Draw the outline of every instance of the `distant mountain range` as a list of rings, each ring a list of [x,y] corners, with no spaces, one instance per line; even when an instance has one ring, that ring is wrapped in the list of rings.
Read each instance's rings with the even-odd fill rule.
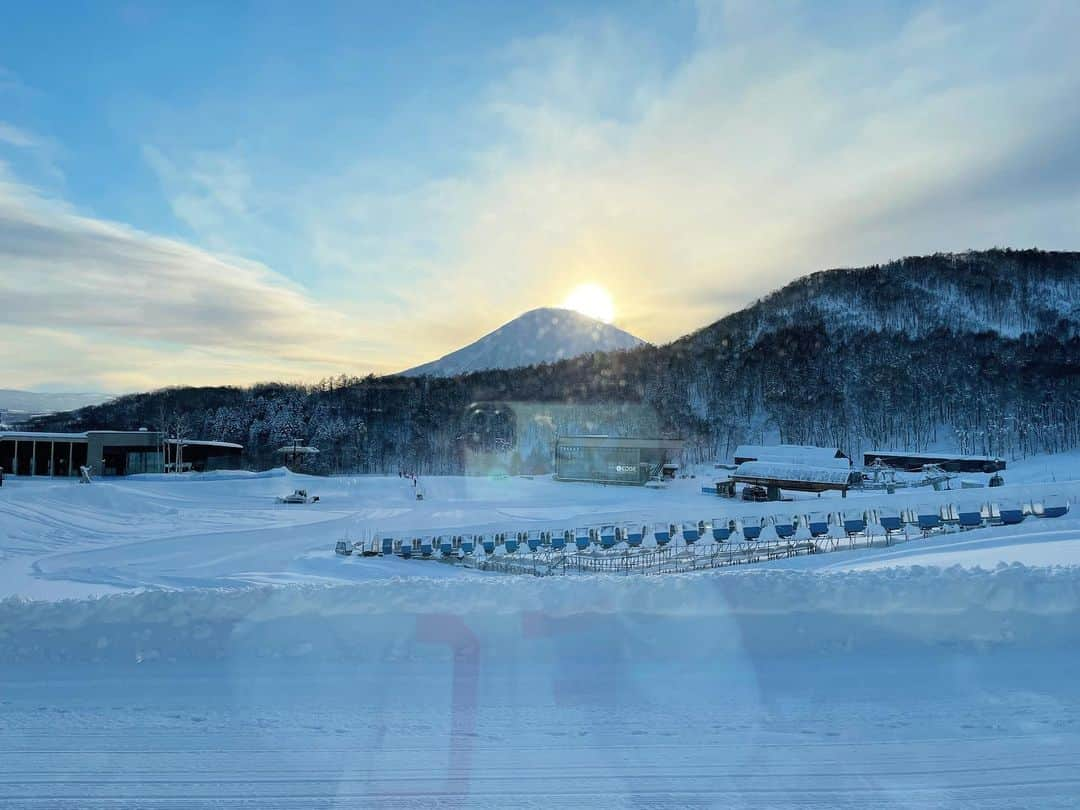
[[[163,411],[185,414],[193,436],[243,443],[252,466],[274,464],[274,449],[297,434],[323,451],[313,463],[319,472],[471,472],[479,451],[511,473],[549,470],[554,436],[576,434],[675,435],[686,440],[688,462],[729,458],[738,443],[791,443],[841,447],[854,458],[863,450],[944,448],[1008,458],[1080,447],[1080,252],[993,250],[910,258],[872,267],[828,270],[801,278],[747,307],[668,345],[650,346],[627,335],[614,345],[623,350],[588,352],[612,334],[573,314],[531,313],[441,361],[411,370],[410,375],[462,374],[458,376],[395,376],[329,381],[318,386],[266,385],[249,388],[186,388],[126,396],[106,404],[36,422],[42,429],[134,428],[156,423]],[[473,369],[546,360],[551,350],[579,356],[524,368]],[[579,336],[579,343],[562,343],[562,332]]]
[[[111,396],[101,393],[93,392],[81,393],[77,392],[65,393],[36,392],[8,389],[0,389],[0,409],[20,418],[24,418],[31,415],[56,413],[73,410],[87,406],[99,404],[108,400]]]
[[[438,359],[403,372],[407,376],[453,376],[472,372],[496,369],[507,369],[561,361],[590,353],[632,349],[646,342],[618,328],[571,310],[555,308],[539,308],[525,313],[472,343]]]

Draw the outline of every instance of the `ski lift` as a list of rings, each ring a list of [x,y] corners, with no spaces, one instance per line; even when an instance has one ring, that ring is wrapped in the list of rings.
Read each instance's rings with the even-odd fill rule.
[[[351,556],[353,552],[353,549],[350,543],[346,540],[338,540],[335,547],[335,553],[344,556]]]

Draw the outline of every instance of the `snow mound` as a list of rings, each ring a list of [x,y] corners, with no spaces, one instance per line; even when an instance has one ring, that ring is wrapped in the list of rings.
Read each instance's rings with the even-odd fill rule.
[[[1011,564],[994,570],[916,567],[852,573],[765,571],[621,579],[584,577],[547,580],[508,577],[484,579],[394,579],[347,586],[164,591],[112,595],[83,601],[39,602],[11,598],[0,603],[0,663],[43,661],[177,661],[196,658],[287,658],[299,655],[329,660],[384,660],[402,639],[416,639],[426,625],[454,625],[492,651],[552,632],[571,631],[582,648],[621,641],[647,657],[678,649],[680,655],[753,653],[759,655],[879,650],[894,653],[910,648],[1004,646],[1023,648],[1076,645],[1080,638],[1080,568],[1033,568]]]

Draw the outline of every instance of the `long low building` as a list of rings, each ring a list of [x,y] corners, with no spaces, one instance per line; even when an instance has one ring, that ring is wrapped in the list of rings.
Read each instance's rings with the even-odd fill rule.
[[[821,447],[805,445],[782,444],[778,445],[756,445],[744,444],[737,447],[732,460],[737,465],[751,461],[770,462],[820,467],[851,467],[851,460],[841,449],[834,447]]]
[[[929,453],[919,453],[904,451],[882,451],[874,450],[864,452],[864,466],[869,467],[879,465],[903,471],[917,472],[927,465],[934,465],[947,472],[968,473],[993,473],[1006,469],[1006,461],[995,457],[953,454]]]
[[[643,485],[661,471],[665,465],[673,464],[681,455],[684,443],[680,440],[668,439],[599,436],[559,436],[556,441],[556,479],[564,481],[585,481],[601,483]]]
[[[142,473],[159,473],[179,466],[185,470],[204,471],[210,469],[235,468],[240,465],[243,447],[239,444],[210,441],[164,439],[160,432],[147,430],[131,431],[112,431],[103,430],[72,433],[56,433],[25,431],[0,431],[0,467],[8,474],[26,476],[78,476],[80,467],[86,466],[96,476],[115,476]]]

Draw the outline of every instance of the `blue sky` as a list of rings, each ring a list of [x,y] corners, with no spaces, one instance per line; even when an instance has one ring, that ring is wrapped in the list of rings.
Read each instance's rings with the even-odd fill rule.
[[[13,4],[0,31],[0,301],[0,327],[24,338],[0,348],[4,387],[131,390],[170,384],[313,379],[329,374],[392,371],[437,357],[534,306],[557,305],[577,283],[598,282],[613,293],[619,325],[658,343],[700,327],[794,277],[825,267],[867,263],[923,252],[1004,246],[1076,247],[1080,66],[1072,40],[1080,18],[1073,3],[691,3],[207,3]]]

